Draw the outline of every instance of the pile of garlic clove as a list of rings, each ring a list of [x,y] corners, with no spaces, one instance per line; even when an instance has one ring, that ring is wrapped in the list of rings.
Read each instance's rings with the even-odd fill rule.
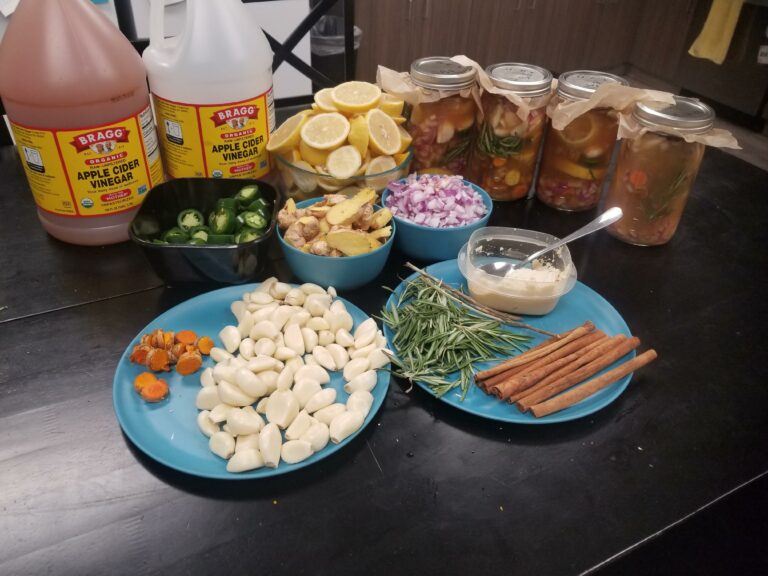
[[[210,451],[227,461],[228,472],[243,472],[265,466],[275,468],[283,461],[288,464],[298,463],[323,449],[329,441],[339,443],[361,427],[374,401],[372,391],[377,383],[377,370],[389,363],[386,340],[373,319],[369,318],[355,327],[352,317],[331,286],[328,290],[309,282],[296,288],[270,277],[255,289],[230,305],[238,325],[225,326],[218,335],[223,347],[212,348],[210,355],[216,364],[201,371],[201,387],[196,399],[198,428],[209,440]],[[342,402],[335,388],[327,387],[334,371],[342,371],[346,401]]]

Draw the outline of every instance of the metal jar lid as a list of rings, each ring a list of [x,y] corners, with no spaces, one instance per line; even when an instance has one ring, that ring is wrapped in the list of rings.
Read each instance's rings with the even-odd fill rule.
[[[447,57],[426,57],[414,61],[411,65],[410,73],[411,79],[416,85],[433,90],[460,90],[472,86],[475,80],[475,71],[472,67],[463,65],[453,61]]]
[[[694,98],[674,96],[674,104],[659,102],[636,103],[633,115],[640,123],[651,128],[658,127],[671,128],[678,132],[693,134],[706,132],[712,128],[715,117],[714,109]]]
[[[578,70],[562,73],[558,79],[558,94],[566,98],[574,100],[584,100],[589,98],[596,90],[600,85],[608,83],[615,83],[627,86],[629,85],[628,81],[616,75],[600,71]]]
[[[551,72],[538,66],[522,63],[498,63],[487,67],[486,72],[490,77],[494,85],[501,88],[513,91],[520,96],[527,97],[536,97],[548,94],[551,90],[552,76]]]

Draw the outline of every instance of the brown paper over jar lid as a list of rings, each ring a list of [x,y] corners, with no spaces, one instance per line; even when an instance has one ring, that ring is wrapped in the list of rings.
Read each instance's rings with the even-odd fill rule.
[[[433,90],[459,90],[471,87],[475,81],[475,70],[470,66],[460,64],[447,57],[427,57],[415,60],[411,65],[410,72],[411,81],[418,86]]]
[[[475,81],[476,73],[475,69],[455,62],[451,59],[444,59],[440,57],[439,60],[448,60],[452,67],[444,67],[443,62],[426,65],[426,69],[415,73],[422,79],[418,81],[407,72],[398,72],[380,65],[377,69],[377,84],[386,93],[398,97],[413,106],[423,103],[435,102],[458,94],[464,98],[472,98],[477,102],[479,98],[477,85]],[[443,76],[444,84],[438,84],[440,78],[434,82],[429,82],[428,78],[436,78],[435,74]],[[436,57],[417,60],[414,64],[426,60],[435,60]],[[429,84],[432,88],[424,85]]]

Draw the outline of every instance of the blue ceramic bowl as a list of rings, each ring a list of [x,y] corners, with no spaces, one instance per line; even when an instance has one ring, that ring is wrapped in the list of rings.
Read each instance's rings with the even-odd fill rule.
[[[392,220],[392,234],[381,247],[369,253],[355,256],[334,257],[320,256],[304,252],[294,247],[285,241],[282,230],[278,230],[278,234],[284,255],[290,269],[300,280],[317,284],[324,287],[332,286],[341,291],[358,288],[370,282],[377,277],[384,267],[392,247],[396,234],[396,224]],[[322,196],[305,200],[297,203],[297,208],[304,208],[323,200]]]
[[[415,259],[428,262],[435,262],[454,259],[475,230],[486,226],[493,208],[493,202],[490,196],[481,188],[470,182],[464,180],[464,183],[469,185],[480,194],[487,209],[485,216],[473,223],[458,227],[442,228],[434,228],[417,224],[403,218],[396,216],[392,219],[397,223],[398,231],[396,242],[397,248],[405,254]],[[387,188],[382,194],[381,204],[386,206],[389,192]]]

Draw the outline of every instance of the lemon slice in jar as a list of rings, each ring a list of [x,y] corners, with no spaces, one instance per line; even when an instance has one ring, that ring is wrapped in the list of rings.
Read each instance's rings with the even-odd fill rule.
[[[365,112],[377,106],[381,98],[381,91],[379,87],[371,83],[359,81],[351,81],[340,84],[331,90],[331,99],[334,106],[340,111],[348,114],[361,113]]]
[[[392,155],[400,152],[402,144],[402,139],[399,128],[392,118],[382,111],[378,109],[372,109],[366,113],[366,119],[369,135],[369,146],[375,153],[383,155]]]
[[[311,117],[301,128],[301,139],[306,145],[319,150],[327,150],[335,148],[343,144],[346,140],[350,130],[350,124],[346,117],[336,112],[330,112],[328,113],[322,113]]]
[[[345,145],[331,152],[328,156],[326,162],[326,167],[329,174],[335,178],[340,179],[347,179],[353,176],[360,167],[362,163],[362,156],[356,147],[352,145]]]
[[[285,152],[289,151],[297,146],[299,142],[301,129],[308,117],[305,113],[298,113],[289,118],[271,134],[268,142],[266,148],[270,152]]]
[[[350,131],[348,137],[348,143],[356,147],[361,156],[365,155],[368,149],[369,141],[369,134],[366,119],[364,116],[356,116],[351,119],[350,124]]]
[[[366,170],[366,184],[371,187],[377,190],[382,189],[388,185],[390,181],[397,178],[397,174],[389,174],[373,177],[368,177],[370,176],[387,172],[396,168],[398,164],[392,156],[378,156],[370,161]]]
[[[325,112],[334,112],[338,111],[332,100],[331,96],[332,88],[324,88],[317,92],[314,96],[314,101],[316,105],[318,110]]]
[[[566,143],[570,145],[581,145],[590,141],[595,134],[595,124],[590,114],[584,114],[574,119],[563,130],[559,131],[555,130],[555,133]]]
[[[401,116],[404,108],[404,101],[397,97],[383,92],[378,107],[387,114],[394,117],[397,116]]]

